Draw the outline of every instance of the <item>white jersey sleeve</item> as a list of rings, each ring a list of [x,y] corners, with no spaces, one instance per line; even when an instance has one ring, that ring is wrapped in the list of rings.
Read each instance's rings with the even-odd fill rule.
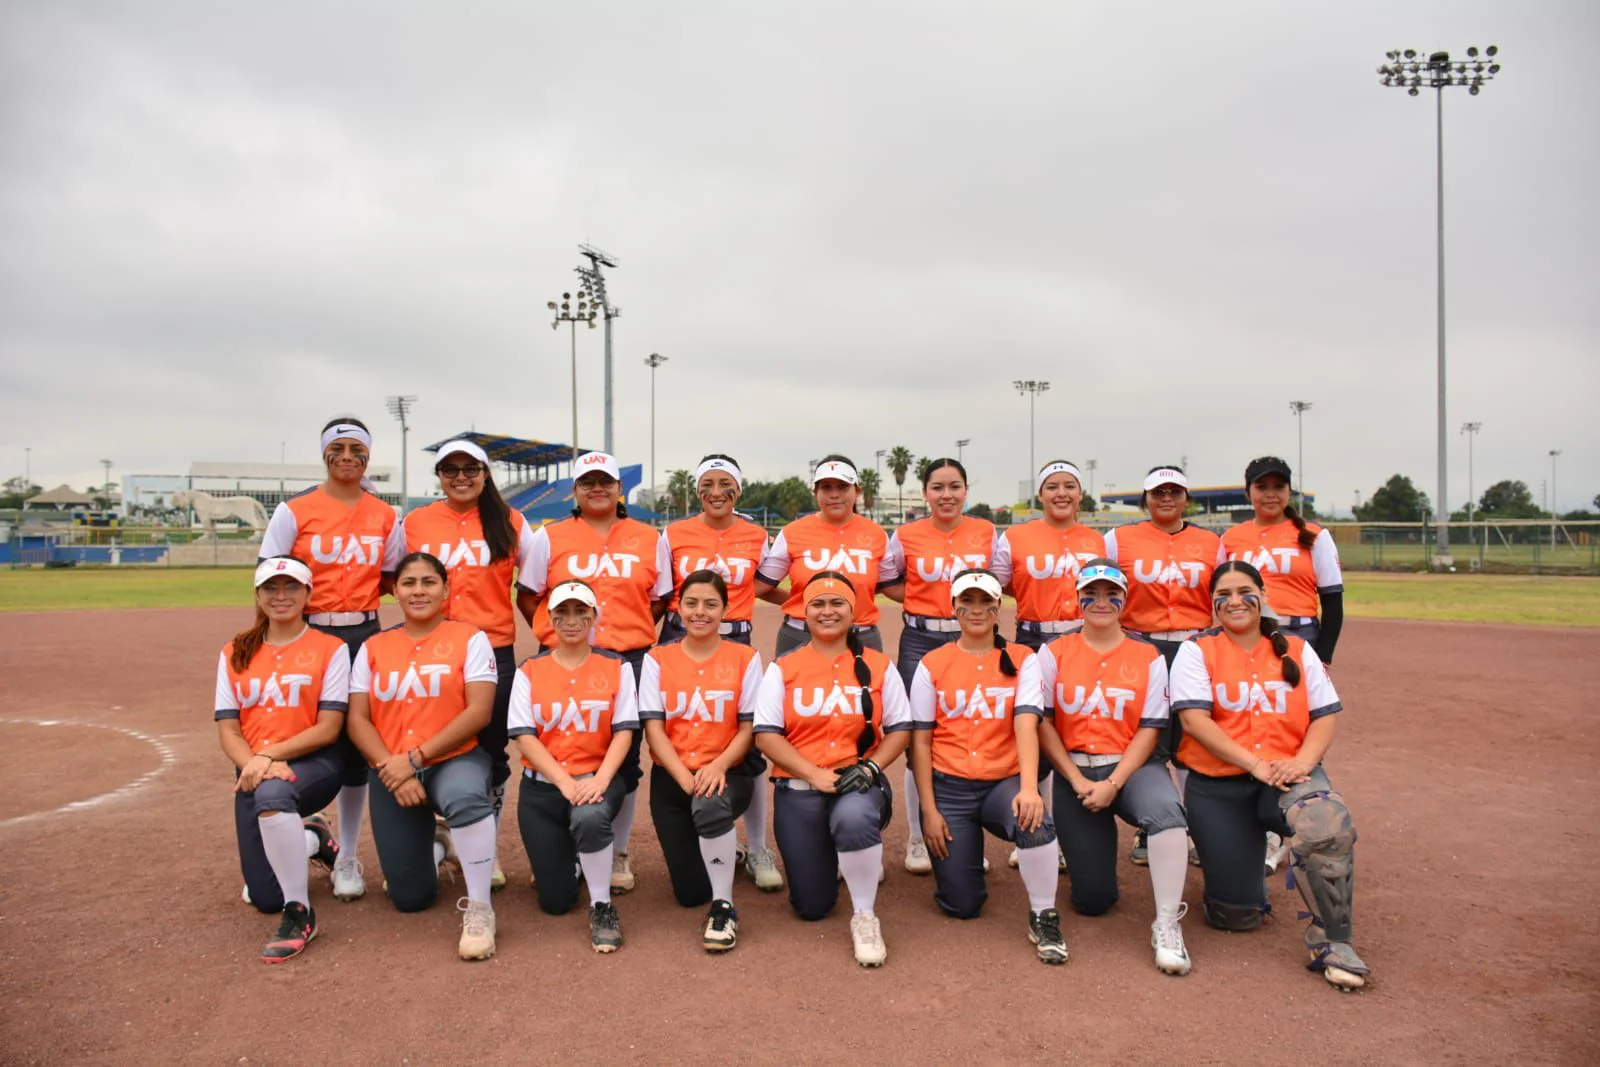
[[[364,694],[370,691],[371,678],[370,655],[366,644],[364,643],[352,663],[349,682],[349,691],[352,695],[358,693]]]
[[[526,551],[526,559],[519,558],[520,569],[517,584],[537,595],[545,594],[548,585],[550,558],[550,546],[548,533],[543,526],[532,532],[532,542]]]
[[[892,663],[888,663],[885,669],[881,690],[884,706],[881,712],[881,729],[884,734],[913,728],[913,724],[909,702],[905,688],[899,672]]]
[[[535,537],[533,527],[518,513],[514,513],[517,527],[517,540],[516,553],[519,582],[521,575],[531,573],[535,563],[534,552]]]
[[[1055,704],[1055,693],[1058,667],[1055,655],[1048,651],[1048,645],[1036,654],[1035,659],[1039,661],[1040,685],[1042,702],[1041,707],[1043,715],[1048,718],[1053,716]]]
[[[652,649],[643,656],[641,663],[637,700],[637,715],[643,721],[665,719],[664,700],[660,686],[660,665],[656,655],[656,650]]]
[[[1318,532],[1311,549],[1311,556],[1316,585],[1319,593],[1329,593],[1343,591],[1342,569],[1336,545],[1329,531],[1324,528]]]
[[[319,710],[346,712],[348,708],[351,662],[348,648],[341,643],[333,652],[324,670],[322,688],[318,705]]]
[[[1043,714],[1044,698],[1042,688],[1042,673],[1040,661],[1043,654],[1037,652],[1028,656],[1018,668],[1016,683],[1014,705],[1014,714]]]
[[[1301,660],[1304,668],[1302,684],[1306,685],[1309,713],[1312,720],[1342,711],[1342,704],[1324,665],[1314,648],[1308,643],[1303,643]]]
[[[531,685],[525,672],[519,669],[514,674],[508,708],[507,731],[508,737],[513,738],[523,735],[537,735],[538,731],[532,716]]]
[[[914,673],[908,699],[913,726],[917,729],[932,729],[936,723],[936,694],[931,675],[924,663],[919,663]]]
[[[759,653],[752,656],[742,679],[737,720],[742,723],[753,722],[760,688],[763,678],[763,670]]]
[[[215,693],[215,719],[238,718],[240,710],[237,697],[230,681],[226,651],[219,654]]]
[[[650,595],[652,600],[658,600],[670,597],[675,590],[675,582],[671,547],[666,537],[657,534],[656,555],[657,578]]]
[[[1201,649],[1192,639],[1184,643],[1176,654],[1169,681],[1170,709],[1175,712],[1192,709],[1213,709],[1211,682]]]
[[[1164,656],[1158,653],[1151,660],[1147,680],[1146,696],[1139,722],[1141,728],[1164,728],[1169,725],[1171,718],[1171,704],[1169,690],[1169,676]]]
[[[465,663],[465,681],[469,683],[486,682],[493,683],[497,682],[497,666],[489,638],[481,631],[475,631],[469,639]]]
[[[1119,562],[1116,538],[1116,530],[1112,529],[1107,531],[1104,536],[1105,550],[1105,557],[1115,563]]]
[[[298,522],[294,513],[285,502],[280,502],[274,509],[258,550],[258,559],[291,554],[298,532]]]
[[[783,703],[783,673],[780,665],[775,662],[767,667],[759,686],[754,713],[754,732],[765,732],[786,733],[786,727]]]
[[[1011,583],[1013,574],[1013,563],[1009,541],[1007,533],[998,533],[996,538],[991,556],[990,570],[998,579],[1003,587],[1009,587]]]
[[[635,676],[630,665],[626,660],[620,660],[618,666],[620,674],[619,684],[611,715],[611,728],[613,732],[624,729],[631,730],[640,730]]]
[[[896,530],[889,538],[880,569],[879,585],[893,584],[905,579],[906,568],[905,553]]]
[[[391,575],[398,571],[400,562],[407,553],[406,534],[402,520],[398,520],[391,528],[385,540],[383,561],[381,567],[381,573]]]
[[[788,573],[791,565],[791,559],[784,531],[780,531],[762,561],[758,569],[758,578],[774,585],[781,583]]]

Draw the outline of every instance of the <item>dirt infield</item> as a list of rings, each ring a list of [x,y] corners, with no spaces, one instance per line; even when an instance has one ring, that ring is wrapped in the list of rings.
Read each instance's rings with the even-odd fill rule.
[[[502,859],[512,884],[496,898],[500,954],[483,964],[455,960],[457,885],[428,913],[400,916],[385,901],[369,833],[362,849],[371,893],[357,904],[333,902],[325,874],[312,877],[323,936],[302,960],[269,969],[256,956],[272,922],[241,903],[226,767],[210,717],[216,651],[249,609],[0,615],[0,849],[0,1062],[443,1063],[470,1061],[1027,1061],[1594,1062],[1600,1039],[1600,916],[1587,896],[1597,873],[1597,631],[1359,621],[1348,624],[1335,676],[1348,712],[1328,765],[1361,830],[1356,942],[1377,975],[1370,990],[1343,996],[1303,969],[1296,895],[1274,880],[1275,922],[1253,935],[1221,935],[1198,919],[1199,871],[1191,871],[1185,929],[1195,972],[1182,980],[1156,973],[1148,945],[1152,901],[1146,873],[1123,863],[1123,901],[1104,919],[1065,918],[1072,959],[1064,969],[1040,966],[1025,938],[1025,897],[998,841],[988,847],[996,868],[985,916],[966,924],[941,917],[928,881],[902,871],[903,813],[888,832],[889,875],[878,904],[891,957],[883,971],[860,971],[851,960],[846,910],[813,925],[792,918],[783,895],[762,896],[740,877],[741,946],[724,959],[698,949],[700,913],[675,906],[643,802],[633,848],[640,889],[618,900],[628,945],[613,958],[591,953],[582,912],[554,919],[536,911],[514,823],[501,826]],[[39,720],[92,723],[136,732],[25,724]],[[766,615],[757,647],[770,651],[773,619]]]

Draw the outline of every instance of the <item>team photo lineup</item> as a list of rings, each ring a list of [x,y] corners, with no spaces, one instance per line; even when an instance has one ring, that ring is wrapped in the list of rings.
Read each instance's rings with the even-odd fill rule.
[[[402,914],[437,904],[444,864],[460,868],[460,959],[493,957],[498,923],[530,923],[585,907],[593,952],[614,954],[626,944],[619,898],[637,884],[630,853],[642,785],[676,905],[704,911],[699,948],[725,954],[739,943],[738,872],[759,892],[785,891],[796,921],[817,921],[846,909],[855,963],[884,966],[895,920],[875,907],[888,867],[927,877],[937,909],[958,920],[983,914],[989,878],[1020,878],[1028,910],[993,924],[993,936],[1047,964],[1067,964],[1073,926],[1104,914],[1119,900],[1118,820],[1135,830],[1129,861],[1148,870],[1155,907],[1145,951],[1165,976],[1190,973],[1182,922],[1190,913],[1220,931],[1256,931],[1270,912],[1266,879],[1283,871],[1303,902],[1305,966],[1340,991],[1365,987],[1372,972],[1353,944],[1354,816],[1322,765],[1343,709],[1330,672],[1344,617],[1343,581],[1333,537],[1293,509],[1290,465],[1271,455],[1240,462],[1254,515],[1220,535],[1187,521],[1189,481],[1180,466],[1156,464],[1142,481],[1142,519],[1103,533],[1078,522],[1084,475],[1067,459],[1044,462],[1034,480],[1041,517],[1006,528],[966,513],[967,473],[958,458],[931,459],[921,480],[928,515],[888,532],[860,511],[861,474],[847,455],[827,455],[811,474],[815,508],[770,535],[736,510],[745,476],[731,454],[706,455],[692,472],[700,512],[657,529],[627,514],[619,460],[601,451],[574,456],[572,516],[536,527],[503,500],[482,446],[460,438],[435,449],[440,499],[400,516],[366,482],[373,437],[361,419],[343,415],[320,430],[326,480],[275,507],[254,568],[255,617],[218,654],[215,713],[221,748],[236,770],[233,793],[243,900],[274,919],[260,959],[288,962],[338,923],[338,905],[312,903],[312,869],[326,870],[337,902],[382,894]],[[532,887],[509,885],[500,863],[500,819],[511,816],[531,867]],[[756,601],[782,609],[774,648],[753,648]],[[886,856],[883,832],[898,805],[910,828],[903,856]],[[899,648],[883,648],[879,596],[901,609]],[[542,650],[518,663],[513,649],[519,615]],[[985,834],[1013,845],[1005,871],[984,858]],[[356,856],[367,825],[382,869],[368,872]],[[500,889],[533,895],[537,907],[494,907]],[[381,630],[377,609],[391,595],[404,621]],[[1006,597],[1016,602],[1015,632],[1003,635],[998,619]],[[515,813],[504,804],[517,777]]]

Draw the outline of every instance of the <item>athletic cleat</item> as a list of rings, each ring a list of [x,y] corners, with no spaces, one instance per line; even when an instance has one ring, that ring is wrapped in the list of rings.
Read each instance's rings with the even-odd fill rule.
[[[703,947],[708,952],[717,953],[729,951],[735,947],[737,942],[738,916],[731,903],[725,900],[714,900],[709,910],[702,938]]]
[[[631,862],[627,853],[618,852],[614,854],[610,883],[612,892],[622,894],[632,891],[635,887],[636,879],[631,867]]]
[[[1058,871],[1064,874],[1068,872],[1068,867],[1063,847],[1058,842]]]
[[[507,883],[506,875],[496,861],[491,877],[491,891],[497,892],[504,889]]]
[[[1055,965],[1065,964],[1070,956],[1060,926],[1060,915],[1058,909],[1053,908],[1040,912],[1029,912],[1029,939],[1037,948],[1037,956],[1044,963]]]
[[[1201,864],[1193,837],[1191,836],[1188,841],[1188,861],[1191,866],[1199,868]]]
[[[871,913],[856,913],[851,918],[850,925],[855,957],[859,965],[865,967],[882,967],[886,960],[887,952],[879,921],[876,915]]]
[[[1014,869],[1018,868],[1020,863],[1019,852],[1018,848],[1013,848],[1008,858],[1008,866]]]
[[[1148,859],[1147,836],[1143,830],[1135,831],[1133,843],[1129,855],[1129,860],[1135,865],[1143,867],[1148,866]]]
[[[785,881],[776,864],[776,858],[770,848],[747,849],[743,860],[744,868],[758,889],[765,892],[774,892],[784,888]]]
[[[458,946],[458,954],[462,960],[479,960],[492,958],[496,950],[496,918],[492,905],[486,902],[480,903],[462,897],[457,906],[462,913],[462,929]]]
[[[904,863],[905,868],[908,872],[918,875],[925,875],[931,873],[932,869],[931,859],[924,838],[919,837],[908,840]]]
[[[987,856],[984,856],[982,863],[982,869],[986,874],[990,872],[991,868],[991,863]]]
[[[303,819],[303,826],[318,838],[318,851],[309,858],[331,872],[336,865],[339,852],[338,845],[325,816],[316,813]]]
[[[252,903],[251,897],[248,885],[247,883],[242,887],[241,894],[241,901],[248,905]]]
[[[313,911],[307,906],[294,901],[285,906],[275,937],[263,947],[262,958],[265,963],[280,963],[300,955],[317,935],[317,929]]]
[[[591,934],[591,943],[595,952],[607,954],[615,952],[623,945],[624,940],[619,917],[614,905],[608,901],[592,905],[589,915]]]
[[[1276,871],[1288,853],[1288,845],[1278,833],[1269,830],[1266,834],[1266,854],[1264,863],[1266,875],[1271,875]]]
[[[1179,924],[1187,910],[1187,904],[1180,904],[1177,916],[1170,920],[1164,921],[1159,918],[1152,924],[1151,945],[1154,950],[1156,967],[1164,973],[1181,976],[1189,973],[1191,965]]]
[[[436,815],[435,820],[434,839],[436,844],[442,846],[444,851],[444,857],[439,865],[442,871],[444,864],[453,863],[459,868],[460,860],[455,850],[452,837],[448,825],[442,816]]]
[[[341,855],[332,869],[332,890],[334,898],[344,901],[353,901],[361,898],[366,892],[362,864],[354,855]]]

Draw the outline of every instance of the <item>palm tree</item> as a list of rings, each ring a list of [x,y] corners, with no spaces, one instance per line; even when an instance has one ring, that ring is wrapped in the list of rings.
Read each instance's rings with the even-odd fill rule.
[[[877,504],[880,491],[880,473],[876,470],[865,470],[860,473],[860,487],[863,501],[868,512],[871,513]]]
[[[693,493],[694,487],[692,473],[686,469],[674,469],[669,472],[669,479],[667,485],[667,494],[669,501],[680,501],[685,515],[689,512],[689,499]]]
[[[934,461],[933,458],[924,456],[917,459],[915,466],[915,474],[919,482],[926,482]]]
[[[887,455],[887,464],[894,478],[897,488],[899,515],[897,522],[903,521],[903,486],[907,472],[911,469],[913,462],[913,456],[905,446],[894,446]]]

